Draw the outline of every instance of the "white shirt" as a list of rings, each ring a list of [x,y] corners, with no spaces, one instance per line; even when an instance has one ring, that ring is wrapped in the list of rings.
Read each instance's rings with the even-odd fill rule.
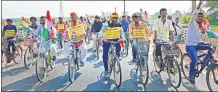
[[[163,22],[161,18],[156,20],[155,20],[153,25],[152,30],[157,31],[157,38],[158,40],[169,41],[170,40],[169,37],[169,32],[174,30],[173,25],[172,27],[172,22],[169,20],[167,18],[164,25]]]

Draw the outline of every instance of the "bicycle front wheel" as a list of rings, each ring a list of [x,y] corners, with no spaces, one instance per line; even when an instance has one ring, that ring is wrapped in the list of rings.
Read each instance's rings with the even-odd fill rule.
[[[169,59],[168,58],[167,65],[167,70],[169,78],[171,81],[172,86],[176,88],[178,88],[181,84],[181,73],[179,65],[177,61],[173,58]]]
[[[208,68],[206,75],[206,80],[208,88],[211,92],[216,91],[218,91],[218,64],[211,64]]]
[[[190,68],[190,64],[191,60],[188,54],[184,54],[181,59],[181,67],[183,74],[186,79],[188,79]]]
[[[21,47],[21,46],[18,45],[15,50],[15,57],[17,57],[12,60],[17,64],[21,62],[23,57],[23,51]]]
[[[113,68],[114,75],[115,83],[118,88],[121,86],[122,79],[122,75],[120,63],[118,58],[116,58],[118,57],[114,58],[114,70]]]
[[[2,50],[1,57],[1,67],[2,71],[6,69],[7,67],[7,63],[8,59],[7,54],[3,51]]]
[[[29,48],[25,50],[24,59],[24,64],[26,68],[26,69],[30,69],[30,67],[32,67],[34,57],[33,59],[33,49],[31,48]]]
[[[139,62],[140,70],[140,79],[143,85],[146,85],[148,81],[149,74],[148,65],[147,61],[148,59],[146,56],[145,59],[142,57],[141,57]]]
[[[36,66],[36,74],[39,81],[42,82],[46,79],[47,73],[47,66],[46,59],[43,57],[39,57],[38,59],[37,57]]]
[[[76,65],[74,61],[74,56],[71,56],[70,60],[69,58],[68,67],[68,73],[70,82],[73,83],[76,70]]]
[[[180,60],[182,56],[182,52],[180,48],[178,47],[175,48],[176,57]],[[181,61],[177,63],[180,65],[181,63]]]

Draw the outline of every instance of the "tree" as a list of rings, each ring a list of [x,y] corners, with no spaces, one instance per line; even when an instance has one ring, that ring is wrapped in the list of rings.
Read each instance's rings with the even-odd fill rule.
[[[203,6],[210,9],[206,10],[209,12],[213,12],[218,10],[218,1],[214,0],[209,0],[211,1],[206,1],[206,4]]]
[[[213,13],[208,15],[208,19],[211,25],[218,25],[218,20],[217,22],[218,18],[218,11],[214,12]]]
[[[155,12],[157,13],[152,14],[150,18],[152,19],[150,20],[154,20],[153,21],[157,19],[159,18],[157,17],[161,14],[159,12]]]
[[[180,12],[182,11],[176,10],[173,14],[172,16],[175,17],[182,17],[184,15]]]

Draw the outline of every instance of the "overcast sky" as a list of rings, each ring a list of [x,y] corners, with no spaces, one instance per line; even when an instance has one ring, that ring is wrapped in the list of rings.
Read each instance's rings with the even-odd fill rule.
[[[60,1],[2,1],[2,17],[5,18],[19,18],[23,16],[26,17],[34,16],[38,17],[43,15],[44,17],[45,15],[47,10],[49,10],[51,14],[52,17],[56,17],[60,15],[59,12],[60,11],[59,6]],[[124,6],[123,1],[62,1],[63,3],[63,9],[64,15],[65,17],[69,17],[70,12],[75,12],[80,16],[85,16],[85,14],[91,14],[95,15],[96,14],[101,15],[101,11],[103,10],[104,11],[113,12],[115,11],[114,7],[117,7],[116,11],[121,15],[124,10]],[[175,10],[179,10],[182,12],[187,12],[191,7],[191,1],[126,1],[126,9],[129,13],[129,15],[135,12],[139,12],[140,8],[144,8],[142,9],[145,10],[150,14],[154,14],[154,13],[159,11],[160,8],[164,7],[168,9],[168,11],[174,12]]]

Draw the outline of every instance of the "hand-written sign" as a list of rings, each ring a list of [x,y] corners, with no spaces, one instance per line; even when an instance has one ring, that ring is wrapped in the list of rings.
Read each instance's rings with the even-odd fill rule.
[[[120,27],[109,28],[109,26],[104,32],[104,38],[107,39],[115,39],[120,38]]]
[[[146,36],[145,30],[141,29],[142,30],[133,30],[133,38],[136,39],[147,39],[145,38]]]
[[[6,30],[5,33],[6,36],[9,37],[13,37],[17,34],[15,34],[15,30]]]
[[[75,34],[77,37],[85,34],[84,24],[83,26],[83,24],[79,24],[77,25],[76,26],[76,27],[74,31],[75,31]]]
[[[58,24],[58,29],[64,29],[64,24]]]

